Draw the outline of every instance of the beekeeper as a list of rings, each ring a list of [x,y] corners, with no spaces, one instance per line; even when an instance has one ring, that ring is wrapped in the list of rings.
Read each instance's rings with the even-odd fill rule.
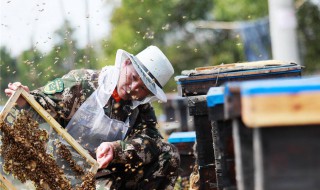
[[[121,49],[117,50],[115,66],[106,66],[99,71],[84,69],[71,71],[67,74],[50,82],[45,86],[30,92],[39,103],[86,149],[95,156],[100,168],[96,176],[97,188],[110,189],[172,189],[177,178],[180,159],[175,147],[163,141],[161,136],[156,127],[157,120],[153,109],[150,103],[155,100],[166,102],[167,98],[162,88],[172,76],[174,71],[170,62],[160,49],[155,46],[149,46],[135,56]],[[28,87],[23,85],[19,82],[9,84],[5,92],[9,97],[20,86],[29,91]]]

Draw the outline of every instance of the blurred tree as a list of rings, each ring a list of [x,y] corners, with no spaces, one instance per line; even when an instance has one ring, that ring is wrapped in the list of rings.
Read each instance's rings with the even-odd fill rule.
[[[9,82],[13,82],[15,81],[18,74],[17,69],[17,63],[16,59],[11,56],[8,50],[4,47],[0,47],[0,92],[0,102],[2,105],[5,101],[5,95],[4,90],[8,85]]]
[[[175,69],[175,75],[179,75],[182,70],[191,69],[196,67],[226,63],[245,61],[241,39],[239,35],[229,30],[222,30],[202,29],[196,28],[190,24],[194,21],[203,20],[214,20],[229,21],[250,20],[266,16],[268,12],[268,5],[266,0],[260,0],[256,1],[250,0],[227,0],[223,1],[211,0],[204,0],[200,1],[194,0],[144,0],[142,1],[122,0],[120,6],[115,9],[111,21],[112,25],[112,29],[109,40],[104,41],[104,49],[108,59],[107,64],[114,64],[114,60],[117,48],[124,49],[134,54],[140,51],[145,47],[151,44],[159,46],[169,58]],[[172,78],[166,88],[167,91],[176,90],[176,85]]]
[[[266,0],[223,0],[225,1],[218,0],[214,0],[214,8],[212,11],[215,20],[220,21],[242,21],[253,20],[264,17],[268,15],[268,1]]]
[[[23,54],[21,54],[17,59],[17,66],[19,74],[19,78],[17,78],[17,81],[19,81],[25,85],[29,86],[31,90],[32,86],[38,86],[44,82],[43,77],[43,69],[38,67],[42,66],[41,65],[40,60],[43,58],[40,52],[35,48],[31,48],[21,53]]]
[[[71,70],[81,68],[94,68],[96,67],[94,50],[90,46],[82,49],[78,48],[77,42],[74,37],[75,30],[70,25],[69,21],[65,21],[60,29],[56,30],[54,38],[55,44],[52,50],[43,58],[42,63],[43,68],[47,70],[51,70],[50,72],[46,72],[48,75],[48,77],[54,75],[53,78],[60,76]],[[45,65],[49,65],[51,66],[50,68]],[[89,53],[91,55],[86,55]],[[51,71],[51,75],[50,74]]]
[[[172,0],[166,1],[151,1],[153,0],[139,1],[135,0],[133,1],[127,0],[123,0],[121,6],[115,10],[111,19],[111,22],[113,25],[111,33],[111,38],[105,42],[105,50],[108,56],[109,60],[108,64],[113,64],[114,62],[115,54],[117,49],[124,49],[133,53],[137,53],[149,44],[153,43],[158,40],[162,38],[165,31],[169,26],[166,27],[167,21],[172,9]]]
[[[191,62],[203,63],[203,59],[208,52],[207,50],[201,51],[203,46],[200,45],[195,38],[194,34],[187,31],[184,25],[191,20],[205,19],[209,11],[212,7],[212,0],[204,0],[200,1],[194,0],[164,0],[147,0],[141,1],[123,0],[121,6],[114,10],[111,22],[113,26],[109,39],[103,43],[104,49],[108,58],[107,64],[114,64],[115,55],[117,49],[123,49],[135,54],[143,49],[147,46],[153,44],[161,48],[174,65],[176,74],[187,68],[191,68],[194,64]],[[173,79],[167,89],[176,90]],[[105,65],[105,62],[100,65]]]
[[[320,72],[320,48],[319,44],[320,40],[320,0],[312,1],[304,1],[302,5],[298,8],[297,12],[298,28],[298,33],[300,45],[299,45],[301,53],[302,63],[306,66],[305,70],[307,74],[318,72]],[[299,2],[301,1],[296,1]]]
[[[95,53],[93,49],[89,46],[89,52],[87,48],[81,49],[77,48],[77,41],[73,38],[74,30],[67,20],[54,34],[53,40],[55,41],[55,44],[51,51],[47,53],[42,53],[35,48],[23,52],[19,57],[19,63],[18,65],[20,73],[19,81],[25,81],[24,84],[29,86],[31,89],[39,87],[44,85],[51,80],[55,78],[60,77],[68,72],[73,69],[84,68],[97,68]],[[86,55],[90,52],[90,56]]]

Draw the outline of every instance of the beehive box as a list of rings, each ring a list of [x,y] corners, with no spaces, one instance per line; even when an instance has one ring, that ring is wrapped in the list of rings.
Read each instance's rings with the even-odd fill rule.
[[[235,168],[234,147],[233,143],[232,130],[232,120],[225,118],[224,111],[224,87],[211,87],[207,94],[207,102],[209,117],[211,121],[212,131],[213,144],[215,160],[215,168],[216,172],[217,184],[218,189],[230,189],[236,187]]]
[[[263,79],[295,77],[301,77],[302,66],[292,63],[283,61],[275,60],[266,60],[262,61],[239,63],[233,63],[221,65],[196,68],[192,70],[186,70],[182,71],[181,75],[174,78],[177,82],[178,90],[179,95],[184,96],[189,96],[206,95],[210,87],[214,87],[221,86],[227,82],[234,81],[246,81],[250,80]]]
[[[187,132],[174,132],[169,136],[168,141],[169,143],[174,144],[177,148],[179,152],[181,160],[181,164],[180,165],[182,170],[181,175],[183,177],[189,177],[195,164],[195,157],[193,151],[193,147],[196,139],[196,135],[194,131],[189,131]]]
[[[253,144],[254,182],[254,189],[265,190],[280,190],[284,189],[297,190],[305,189],[312,190],[318,190],[320,186],[320,156],[319,152],[320,148],[319,138],[320,134],[320,102],[318,101],[320,97],[320,76],[314,77],[305,77],[301,79],[283,79],[245,82],[240,85],[242,107],[241,116],[245,126],[253,130],[253,134],[252,138]]]
[[[20,87],[10,98],[1,112],[0,123],[0,167],[0,185],[1,189],[17,189],[21,190],[44,189],[75,189],[94,188],[94,176],[98,169],[98,165],[94,158],[76,141],[55,121],[53,117],[44,110],[33,98],[33,97]],[[17,102],[19,98],[25,99],[27,104],[21,107],[18,106]]]
[[[298,125],[318,125],[320,122],[320,103],[318,100],[320,96],[320,76],[315,77],[306,77],[302,79],[289,79],[267,80],[245,82],[241,84],[241,99],[242,119],[247,126],[252,128],[259,127],[289,126]]]

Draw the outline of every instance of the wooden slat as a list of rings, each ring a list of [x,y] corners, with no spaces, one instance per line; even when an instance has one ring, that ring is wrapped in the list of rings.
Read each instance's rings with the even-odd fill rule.
[[[301,66],[294,66],[290,67],[280,67],[270,68],[260,69],[246,70],[234,72],[230,72],[218,73],[202,75],[191,76],[186,78],[181,78],[180,77],[179,82],[186,82],[192,80],[197,80],[215,78],[213,79],[219,78],[217,79],[222,78],[235,77],[251,75],[266,74],[266,73],[270,74],[280,72],[288,72],[293,70],[297,70],[301,69]]]
[[[16,188],[9,182],[11,181],[8,181],[5,177],[1,175],[1,172],[0,175],[0,189],[3,190],[16,190]]]
[[[41,105],[36,101],[35,101],[33,97],[25,91],[23,90],[21,94],[23,95],[23,96],[32,107],[52,126],[60,136],[61,136],[82,156],[87,159],[87,160],[91,165],[92,167],[90,171],[94,173],[96,173],[98,169],[98,165],[97,161],[93,158],[92,157],[74,138],[63,128],[61,126],[49,113],[45,111]]]
[[[16,92],[12,95],[1,112],[1,115],[0,120],[4,120],[10,111],[15,105],[19,97],[23,97],[29,104],[47,123],[61,136],[86,160],[91,167],[89,171],[95,174],[97,172],[98,168],[98,164],[96,160],[67,132],[64,128],[62,128],[60,124],[47,112],[44,109],[33,97],[33,96],[28,93],[21,88],[18,88]],[[9,185],[5,184],[9,187],[10,183]],[[9,189],[13,189],[15,188],[11,188]],[[5,180],[0,179],[3,181]]]
[[[240,83],[228,83],[225,88],[228,92],[229,93],[225,94],[224,112],[224,118],[227,119],[233,119],[237,117],[240,117],[241,113],[241,109],[240,92]]]
[[[214,157],[213,142],[211,130],[211,124],[209,120],[207,115],[195,115],[194,118],[194,125],[196,133],[196,140],[197,162],[199,166],[200,180],[200,189],[207,190],[218,190],[217,188],[217,184],[215,170]]]
[[[264,61],[249,62],[239,63],[235,63],[220,65],[211,66],[203,67],[199,67],[195,68],[195,71],[214,70],[219,69],[232,69],[241,68],[256,67],[260,67],[277,66],[286,65],[290,64],[290,63],[278,60],[266,60]]]
[[[320,165],[318,164],[320,159],[319,154],[320,145],[319,141],[320,131],[320,125],[312,125],[308,126],[279,127],[269,128],[257,128],[253,129],[253,146],[254,148],[253,157],[255,181],[255,185],[254,189],[265,190],[319,190],[320,184]]]
[[[204,115],[208,115],[208,111],[206,99],[206,95],[201,95],[203,96],[197,96],[189,97],[187,98],[188,102],[188,104],[189,112],[190,116]]]
[[[234,81],[243,81],[265,79],[278,78],[297,77],[301,77],[301,66],[291,66],[289,67],[285,67],[275,68],[248,70],[234,72],[230,72],[210,74],[200,75],[185,77],[181,77],[177,79],[178,87],[178,91],[179,95],[184,96],[191,96],[206,95],[210,87],[220,86],[227,82]]]
[[[0,117],[1,120],[5,120],[4,119],[10,111],[12,107],[16,104],[16,102],[20,96],[21,93],[23,89],[22,88],[18,88],[16,91],[9,99],[6,103],[3,109],[1,110]]]
[[[320,124],[320,101],[318,101],[320,98],[320,92],[316,91],[315,92],[296,94],[261,95],[257,96],[245,96],[241,98],[242,114],[242,118],[245,124],[250,127],[260,127],[283,126],[288,126],[307,125]]]

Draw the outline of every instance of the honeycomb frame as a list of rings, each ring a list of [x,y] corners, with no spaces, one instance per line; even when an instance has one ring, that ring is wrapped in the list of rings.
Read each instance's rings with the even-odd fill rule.
[[[1,111],[0,116],[1,121],[4,121],[10,112],[16,104],[19,97],[22,96],[27,102],[38,114],[46,122],[50,125],[50,127],[54,129],[57,135],[58,135],[70,145],[91,167],[89,171],[95,175],[98,169],[98,164],[96,160],[64,129],[31,95],[22,88],[18,88],[15,93],[11,96]],[[3,172],[1,166],[0,171],[0,185],[1,189],[10,189],[15,190],[17,189],[10,180],[5,177],[1,172]],[[2,157],[1,153],[0,157]],[[1,138],[1,133],[0,136]]]

